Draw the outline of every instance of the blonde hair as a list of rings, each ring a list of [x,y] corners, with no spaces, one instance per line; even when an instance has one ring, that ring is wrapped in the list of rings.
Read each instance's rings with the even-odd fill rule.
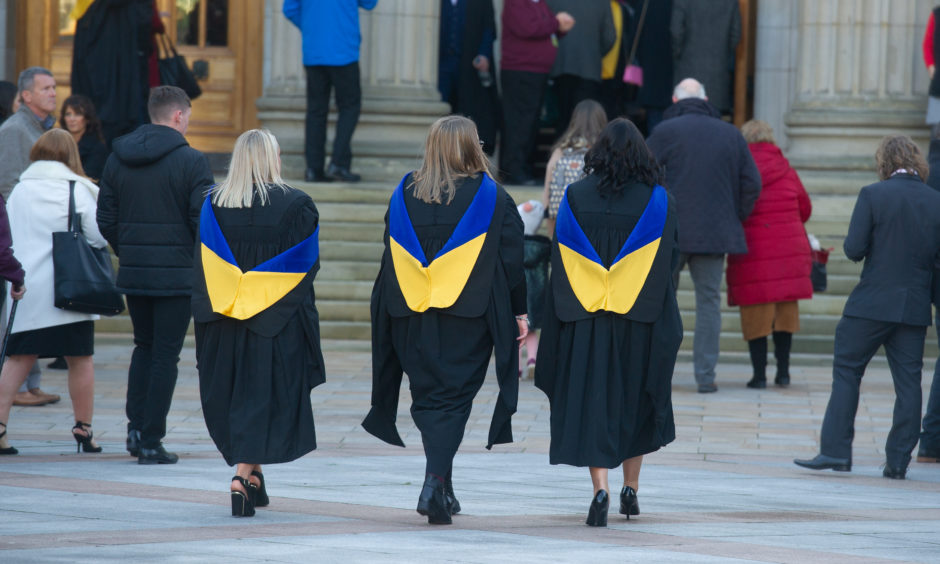
[[[78,147],[72,136],[68,131],[61,129],[51,129],[41,135],[32,148],[29,155],[30,161],[34,162],[43,160],[60,162],[64,164],[76,174],[85,177],[85,173],[81,163]]]
[[[880,179],[885,180],[891,176],[894,172],[903,169],[916,172],[922,181],[926,181],[929,170],[928,166],[919,148],[910,137],[903,135],[896,135],[883,138],[875,154],[877,171]]]
[[[493,177],[491,164],[482,149],[474,122],[463,116],[450,115],[440,118],[430,127],[426,142],[424,159],[420,168],[412,176],[412,185],[415,191],[415,197],[427,203],[451,203],[456,191],[455,180],[476,175],[484,172]]]
[[[772,127],[766,122],[762,120],[750,120],[741,125],[741,132],[747,144],[763,142],[770,143],[776,145]]]
[[[242,133],[236,141],[233,151],[228,173],[225,179],[211,190],[213,203],[219,207],[240,208],[251,207],[255,193],[263,206],[269,200],[268,191],[273,187],[288,189],[280,175],[280,151],[276,138],[266,129],[253,129]]]

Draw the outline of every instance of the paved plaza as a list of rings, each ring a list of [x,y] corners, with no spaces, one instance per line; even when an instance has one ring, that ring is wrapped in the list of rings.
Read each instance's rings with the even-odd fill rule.
[[[463,509],[451,526],[430,526],[414,509],[423,476],[423,450],[407,410],[410,402],[404,389],[399,419],[407,449],[388,446],[364,432],[358,424],[369,409],[370,356],[361,343],[324,342],[328,381],[312,392],[319,449],[296,462],[264,468],[272,503],[249,519],[231,518],[227,490],[232,473],[210,441],[201,415],[192,341],[185,347],[165,444],[182,456],[177,466],[140,466],[124,452],[124,397],[130,340],[98,335],[95,432],[104,454],[75,454],[65,372],[45,370],[42,388],[64,396],[58,405],[14,409],[10,418],[11,442],[22,454],[0,457],[0,562],[343,562],[513,562],[780,562],[811,563],[940,562],[940,465],[911,463],[906,482],[882,479],[883,447],[891,418],[894,389],[882,361],[865,376],[857,423],[852,473],[814,472],[793,466],[791,459],[814,455],[831,383],[828,367],[795,367],[790,389],[747,390],[748,365],[721,363],[718,394],[697,395],[689,362],[680,362],[673,383],[678,440],[645,460],[639,493],[641,515],[627,521],[612,508],[608,529],[594,529],[583,525],[592,493],[587,469],[548,465],[549,413],[547,398],[527,380],[522,382],[513,444],[483,449],[497,386],[491,377],[477,400],[454,471],[455,488]],[[621,484],[619,472],[611,473],[615,500]]]

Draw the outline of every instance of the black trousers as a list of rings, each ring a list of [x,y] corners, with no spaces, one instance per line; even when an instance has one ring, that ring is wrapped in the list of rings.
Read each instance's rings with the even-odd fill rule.
[[[548,77],[547,73],[538,73],[522,71],[502,70],[501,75],[502,90],[503,124],[502,140],[500,152],[500,168],[510,179],[519,180],[531,176],[530,161],[536,141],[539,118]]]
[[[938,360],[935,367],[927,404],[922,423],[922,432],[920,438],[920,451],[940,451],[940,360]],[[938,330],[938,335],[940,335],[940,313],[936,316],[936,323]]]
[[[129,422],[127,428],[139,430],[141,434],[141,447],[146,448],[156,448],[166,433],[166,421],[177,379],[179,357],[191,315],[191,298],[187,296],[158,297],[127,295],[127,306],[133,324],[135,348],[133,352],[128,375],[126,412]]]
[[[857,412],[861,380],[867,365],[880,346],[884,345],[896,393],[892,426],[886,442],[885,452],[888,464],[895,468],[907,468],[911,458],[911,453],[918,440],[922,402],[921,375],[926,327],[843,316],[836,328],[834,350],[832,391],[823,422],[821,436],[821,453],[833,457],[851,459],[855,417]]]
[[[575,106],[582,101],[588,99],[599,100],[601,82],[582,78],[576,75],[564,74],[554,78],[555,90],[557,95],[559,108],[559,120],[557,124],[556,136],[560,137],[568,127]]]
[[[350,168],[352,158],[351,140],[359,119],[361,108],[361,91],[359,62],[354,62],[344,66],[306,66],[307,90],[307,106],[305,130],[305,152],[307,167],[318,172],[324,172],[327,122],[331,89],[334,92],[338,115],[332,151],[331,161],[339,167]]]

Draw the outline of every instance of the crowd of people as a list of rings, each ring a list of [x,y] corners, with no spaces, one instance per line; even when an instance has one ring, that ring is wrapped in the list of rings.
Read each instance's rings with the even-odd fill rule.
[[[700,63],[672,87],[669,105],[648,107],[642,130],[624,114],[626,98],[603,85],[612,76],[603,55],[613,48],[618,66],[629,64],[669,4],[673,29],[677,62],[699,35],[703,2],[628,2],[505,1],[504,26],[503,83],[535,95],[526,105],[503,99],[517,121],[501,141],[485,106],[495,104],[492,0],[444,0],[441,22],[441,92],[456,114],[440,118],[429,128],[421,167],[404,175],[389,197],[380,268],[371,297],[373,392],[363,429],[389,444],[404,446],[396,424],[401,383],[408,374],[412,417],[420,432],[427,463],[416,509],[432,524],[450,524],[461,509],[453,483],[453,462],[492,357],[499,386],[486,447],[513,441],[511,420],[517,404],[524,343],[536,386],[551,402],[549,462],[588,468],[593,491],[585,523],[606,527],[610,502],[609,469],[622,469],[619,513],[638,516],[642,458],[676,439],[671,381],[683,333],[677,298],[681,270],[688,265],[695,289],[694,372],[698,393],[716,393],[722,277],[727,279],[729,305],[740,307],[742,337],[748,344],[753,372],[747,388],[767,387],[768,336],[774,342],[777,386],[788,387],[792,335],[799,330],[799,300],[812,298],[810,251],[804,227],[812,212],[811,199],[763,120],[751,120],[740,129],[721,118],[730,105],[726,66]],[[326,379],[313,281],[319,270],[319,212],[310,197],[282,180],[279,143],[266,129],[246,130],[235,142],[227,175],[217,184],[205,156],[185,140],[192,112],[190,96],[175,86],[152,87],[146,102],[147,122],[109,141],[90,98],[77,93],[65,100],[55,129],[56,81],[49,70],[36,66],[22,71],[14,91],[0,86],[0,100],[20,101],[0,128],[0,272],[21,315],[12,320],[0,380],[0,456],[17,454],[6,435],[17,394],[39,394],[37,359],[64,356],[75,422],[72,435],[80,452],[101,453],[93,432],[95,316],[55,307],[52,235],[77,220],[89,246],[112,249],[120,263],[115,289],[125,295],[135,335],[128,375],[126,449],[141,464],[175,464],[180,457],[163,446],[184,335],[194,319],[197,367],[205,426],[226,463],[236,468],[230,484],[232,516],[249,517],[269,502],[262,466],[293,461],[318,447],[309,393]],[[883,476],[903,480],[918,440],[920,460],[940,462],[940,396],[936,373],[922,433],[920,376],[931,302],[940,302],[940,178],[908,136],[883,139],[874,157],[880,182],[861,188],[843,247],[849,259],[866,262],[836,331],[832,393],[823,423],[819,456],[794,463],[815,470],[851,471],[854,419],[863,371],[879,346],[885,346],[897,397]],[[341,58],[322,58],[324,45],[307,37],[323,24],[296,2],[284,2],[284,14],[303,31],[308,83],[307,180],[355,180],[348,145],[359,113],[358,41],[347,44]],[[535,128],[550,76],[557,90],[560,134],[548,160],[542,200],[516,204],[499,180],[527,181]],[[332,163],[325,168],[324,133],[330,89],[342,100]],[[728,2],[723,44],[706,50],[727,55],[741,26],[735,2]],[[501,175],[488,156],[498,147],[516,169]],[[552,238],[549,244],[534,238],[543,214]],[[932,140],[930,157],[940,169],[940,139]],[[368,10],[376,1],[357,0]]]

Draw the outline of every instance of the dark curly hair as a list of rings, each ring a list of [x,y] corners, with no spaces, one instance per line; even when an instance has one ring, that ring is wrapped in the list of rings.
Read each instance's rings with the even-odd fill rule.
[[[64,101],[60,111],[60,117],[59,121],[60,127],[67,130],[65,119],[66,112],[70,108],[76,113],[84,117],[86,121],[86,126],[85,135],[93,135],[103,142],[104,140],[101,123],[97,115],[94,104],[88,97],[80,94],[73,94]]]
[[[598,190],[602,193],[612,193],[620,191],[626,184],[637,182],[651,186],[662,184],[664,176],[663,170],[647,147],[642,135],[632,122],[624,118],[617,118],[609,123],[600,134],[594,144],[584,157],[584,172],[599,176]]]

